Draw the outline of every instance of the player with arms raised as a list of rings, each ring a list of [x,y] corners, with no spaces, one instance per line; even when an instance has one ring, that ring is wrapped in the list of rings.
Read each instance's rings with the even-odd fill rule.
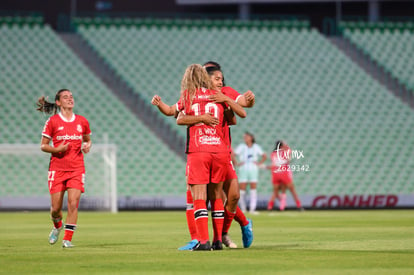
[[[91,143],[90,135],[91,131],[87,119],[82,116],[73,114],[74,100],[72,93],[66,89],[57,91],[54,103],[49,102],[43,97],[39,98],[37,103],[39,111],[47,113],[55,113],[46,122],[42,132],[41,151],[51,154],[48,176],[48,184],[51,197],[51,216],[54,226],[49,236],[49,243],[54,245],[57,241],[60,233],[64,227],[65,232],[62,244],[63,248],[71,248],[75,245],[71,244],[73,234],[76,228],[78,215],[78,208],[81,195],[84,191],[84,187],[85,169],[83,155],[90,151]],[[68,211],[65,226],[62,222],[62,207],[65,190],[68,194]],[[52,140],[53,146],[49,144]]]

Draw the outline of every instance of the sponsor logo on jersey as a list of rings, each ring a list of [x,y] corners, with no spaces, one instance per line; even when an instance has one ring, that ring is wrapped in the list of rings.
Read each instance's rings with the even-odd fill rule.
[[[64,126],[60,126],[57,130],[58,131],[60,131],[64,129]]]
[[[199,136],[199,142],[200,144],[209,145],[217,145],[221,144],[221,140],[220,137],[205,136],[201,136],[200,138]]]
[[[198,133],[200,136],[203,135],[217,135],[217,130],[214,128],[200,128],[202,129],[198,129]]]
[[[82,140],[82,135],[78,135],[74,134],[73,135],[69,135],[59,136],[56,137],[57,140]]]
[[[80,124],[77,125],[77,130],[78,132],[82,132],[82,128]]]

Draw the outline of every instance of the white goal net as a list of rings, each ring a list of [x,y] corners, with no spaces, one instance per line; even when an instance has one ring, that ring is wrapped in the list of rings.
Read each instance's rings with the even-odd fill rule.
[[[0,210],[34,210],[49,209],[50,205],[50,198],[47,183],[48,167],[50,158],[50,154],[42,152],[39,144],[0,144]],[[118,209],[117,204],[116,145],[110,144],[93,144],[90,152],[84,156],[86,169],[85,193],[82,195],[79,208],[85,210],[98,210],[116,212]]]

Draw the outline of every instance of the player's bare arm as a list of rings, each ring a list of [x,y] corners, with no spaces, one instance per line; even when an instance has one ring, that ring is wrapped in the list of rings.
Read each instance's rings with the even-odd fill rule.
[[[263,154],[261,160],[255,164],[259,165],[257,166],[260,166],[266,161],[267,157],[267,155],[265,154]]]
[[[83,137],[82,152],[85,154],[89,153],[92,143],[90,136],[91,135],[84,135]]]
[[[237,102],[240,106],[247,108],[250,108],[254,106],[255,102],[255,96],[253,92],[249,90],[242,95]]]
[[[50,143],[50,139],[45,137],[42,137],[41,144],[41,149],[43,152],[50,153],[56,153],[65,152],[68,148],[70,143],[65,141],[63,143],[56,147],[51,146]]]
[[[247,116],[246,111],[242,108],[243,107],[234,101],[234,100],[220,92],[218,92],[215,94],[210,96],[209,99],[215,102],[216,103],[227,103],[230,107],[239,117],[244,118]]]
[[[224,117],[226,120],[229,126],[230,125],[235,125],[237,124],[237,120],[235,115],[234,112],[230,109],[225,109],[224,112]]]
[[[214,114],[208,113],[204,114],[195,116],[196,115],[186,115],[181,112],[178,115],[177,120],[177,124],[180,125],[185,125],[189,126],[190,125],[194,125],[199,123],[203,123],[210,126],[214,126],[218,125],[219,121],[220,120],[212,115]]]
[[[244,164],[244,162],[239,162],[237,158],[233,152],[232,152],[231,156],[232,162],[234,166],[240,166]]]
[[[162,101],[160,96],[156,95],[154,95],[151,101],[151,104],[157,106],[161,113],[162,113],[167,116],[174,116],[176,113],[175,105],[171,105],[171,106],[168,105]]]

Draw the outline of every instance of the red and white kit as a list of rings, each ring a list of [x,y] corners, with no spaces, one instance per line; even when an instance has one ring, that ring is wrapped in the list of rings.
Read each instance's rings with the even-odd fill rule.
[[[87,119],[82,116],[74,114],[70,120],[68,120],[59,113],[49,118],[46,122],[41,136],[51,139],[54,147],[57,147],[64,142],[69,143],[68,149],[64,152],[51,154],[48,180],[49,190],[51,194],[58,192],[64,191],[69,188],[75,188],[84,192],[84,177],[85,169],[83,155],[81,150],[83,141],[83,136],[92,134]]]
[[[200,123],[187,127],[187,138],[186,147],[188,170],[188,184],[207,184],[210,182],[216,183],[224,181],[228,163],[228,149],[227,144],[224,139],[223,131],[224,119],[224,105],[219,103],[215,103],[209,99],[209,96],[215,94],[216,91],[202,88],[197,90],[191,106],[184,106],[181,100],[176,105],[178,111],[182,111],[186,115],[202,115],[206,113],[210,113],[214,116],[219,119],[219,124],[215,126],[210,126]]]
[[[229,150],[229,158],[228,163],[229,165],[227,170],[226,180],[235,179],[237,179],[236,171],[234,168],[231,158],[231,154],[232,150],[231,145],[231,132],[230,130],[231,128],[228,123],[227,120],[224,120],[223,132],[224,138],[223,138],[226,143]],[[227,96],[233,100],[237,102],[242,95],[232,88],[227,86],[226,86],[221,89],[223,94]]]

